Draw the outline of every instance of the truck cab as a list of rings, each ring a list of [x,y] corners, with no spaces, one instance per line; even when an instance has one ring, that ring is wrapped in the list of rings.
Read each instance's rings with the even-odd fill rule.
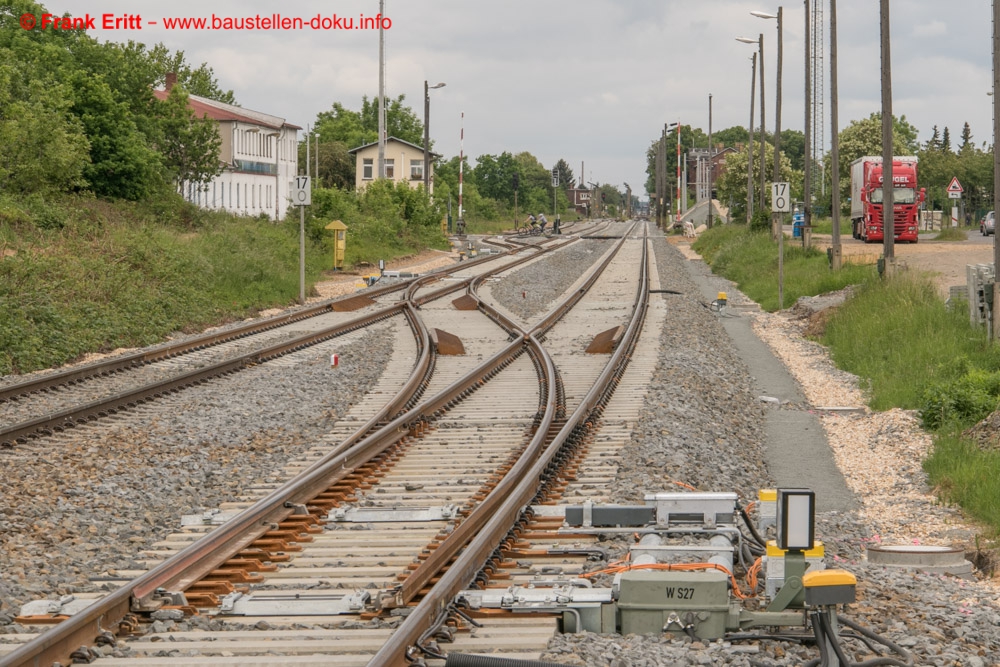
[[[881,242],[884,238],[883,187],[883,167],[881,158],[876,155],[857,159],[852,165],[851,174],[852,199],[851,204],[853,237],[867,242]],[[893,193],[893,223],[894,239],[903,242],[917,243],[919,207],[925,198],[925,189],[917,190],[917,161],[915,157],[895,157],[893,161],[892,179],[894,184]]]

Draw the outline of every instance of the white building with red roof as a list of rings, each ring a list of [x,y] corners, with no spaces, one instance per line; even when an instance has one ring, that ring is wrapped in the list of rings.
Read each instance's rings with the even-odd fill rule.
[[[228,211],[240,215],[256,216],[263,214],[274,220],[283,220],[289,205],[289,195],[297,172],[298,146],[297,132],[301,127],[288,123],[282,118],[190,94],[188,105],[199,118],[207,117],[216,121],[221,143],[219,159],[225,165],[222,173],[206,184],[187,182],[181,184],[181,194],[187,200],[203,208]],[[165,90],[154,91],[154,96],[165,101],[177,77],[168,73]]]

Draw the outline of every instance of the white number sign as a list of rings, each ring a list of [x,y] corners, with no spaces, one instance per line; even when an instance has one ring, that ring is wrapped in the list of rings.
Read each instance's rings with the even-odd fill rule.
[[[292,205],[301,206],[311,205],[311,198],[310,177],[301,175],[295,177],[294,185],[291,194]]]
[[[790,212],[791,208],[790,201],[790,184],[786,182],[771,183],[772,195],[772,212]]]

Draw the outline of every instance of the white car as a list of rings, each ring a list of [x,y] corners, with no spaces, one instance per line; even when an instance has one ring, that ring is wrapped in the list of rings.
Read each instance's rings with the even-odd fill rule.
[[[990,210],[983,218],[980,223],[980,229],[981,235],[986,236],[995,234],[995,212]]]

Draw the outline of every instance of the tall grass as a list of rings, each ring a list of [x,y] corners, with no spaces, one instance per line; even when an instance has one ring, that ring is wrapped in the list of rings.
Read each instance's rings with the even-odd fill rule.
[[[822,342],[829,346],[833,360],[840,367],[867,380],[871,391],[871,407],[879,411],[893,407],[920,409],[928,387],[958,379],[971,367],[994,370],[1000,367],[1000,353],[989,343],[983,330],[972,328],[963,309],[949,310],[937,295],[934,285],[926,278],[904,273],[887,282],[874,278],[867,280],[853,298],[840,307],[827,323]]]
[[[995,534],[1000,532],[1000,493],[997,488],[1000,477],[1000,455],[997,451],[980,449],[974,442],[962,437],[959,430],[951,428],[937,434],[932,452],[923,465],[936,491],[946,502],[958,504],[969,515],[991,527]]]
[[[709,262],[715,272],[737,283],[740,290],[768,311],[779,309],[778,288],[778,245],[771,239],[768,231],[753,231],[742,225],[722,225],[706,231],[693,246]],[[814,248],[806,250],[786,237],[784,245],[783,271],[784,277],[784,307],[790,307],[800,296],[811,296],[839,290],[865,280],[874,273],[874,267],[844,264],[840,272],[832,272],[825,253]]]

